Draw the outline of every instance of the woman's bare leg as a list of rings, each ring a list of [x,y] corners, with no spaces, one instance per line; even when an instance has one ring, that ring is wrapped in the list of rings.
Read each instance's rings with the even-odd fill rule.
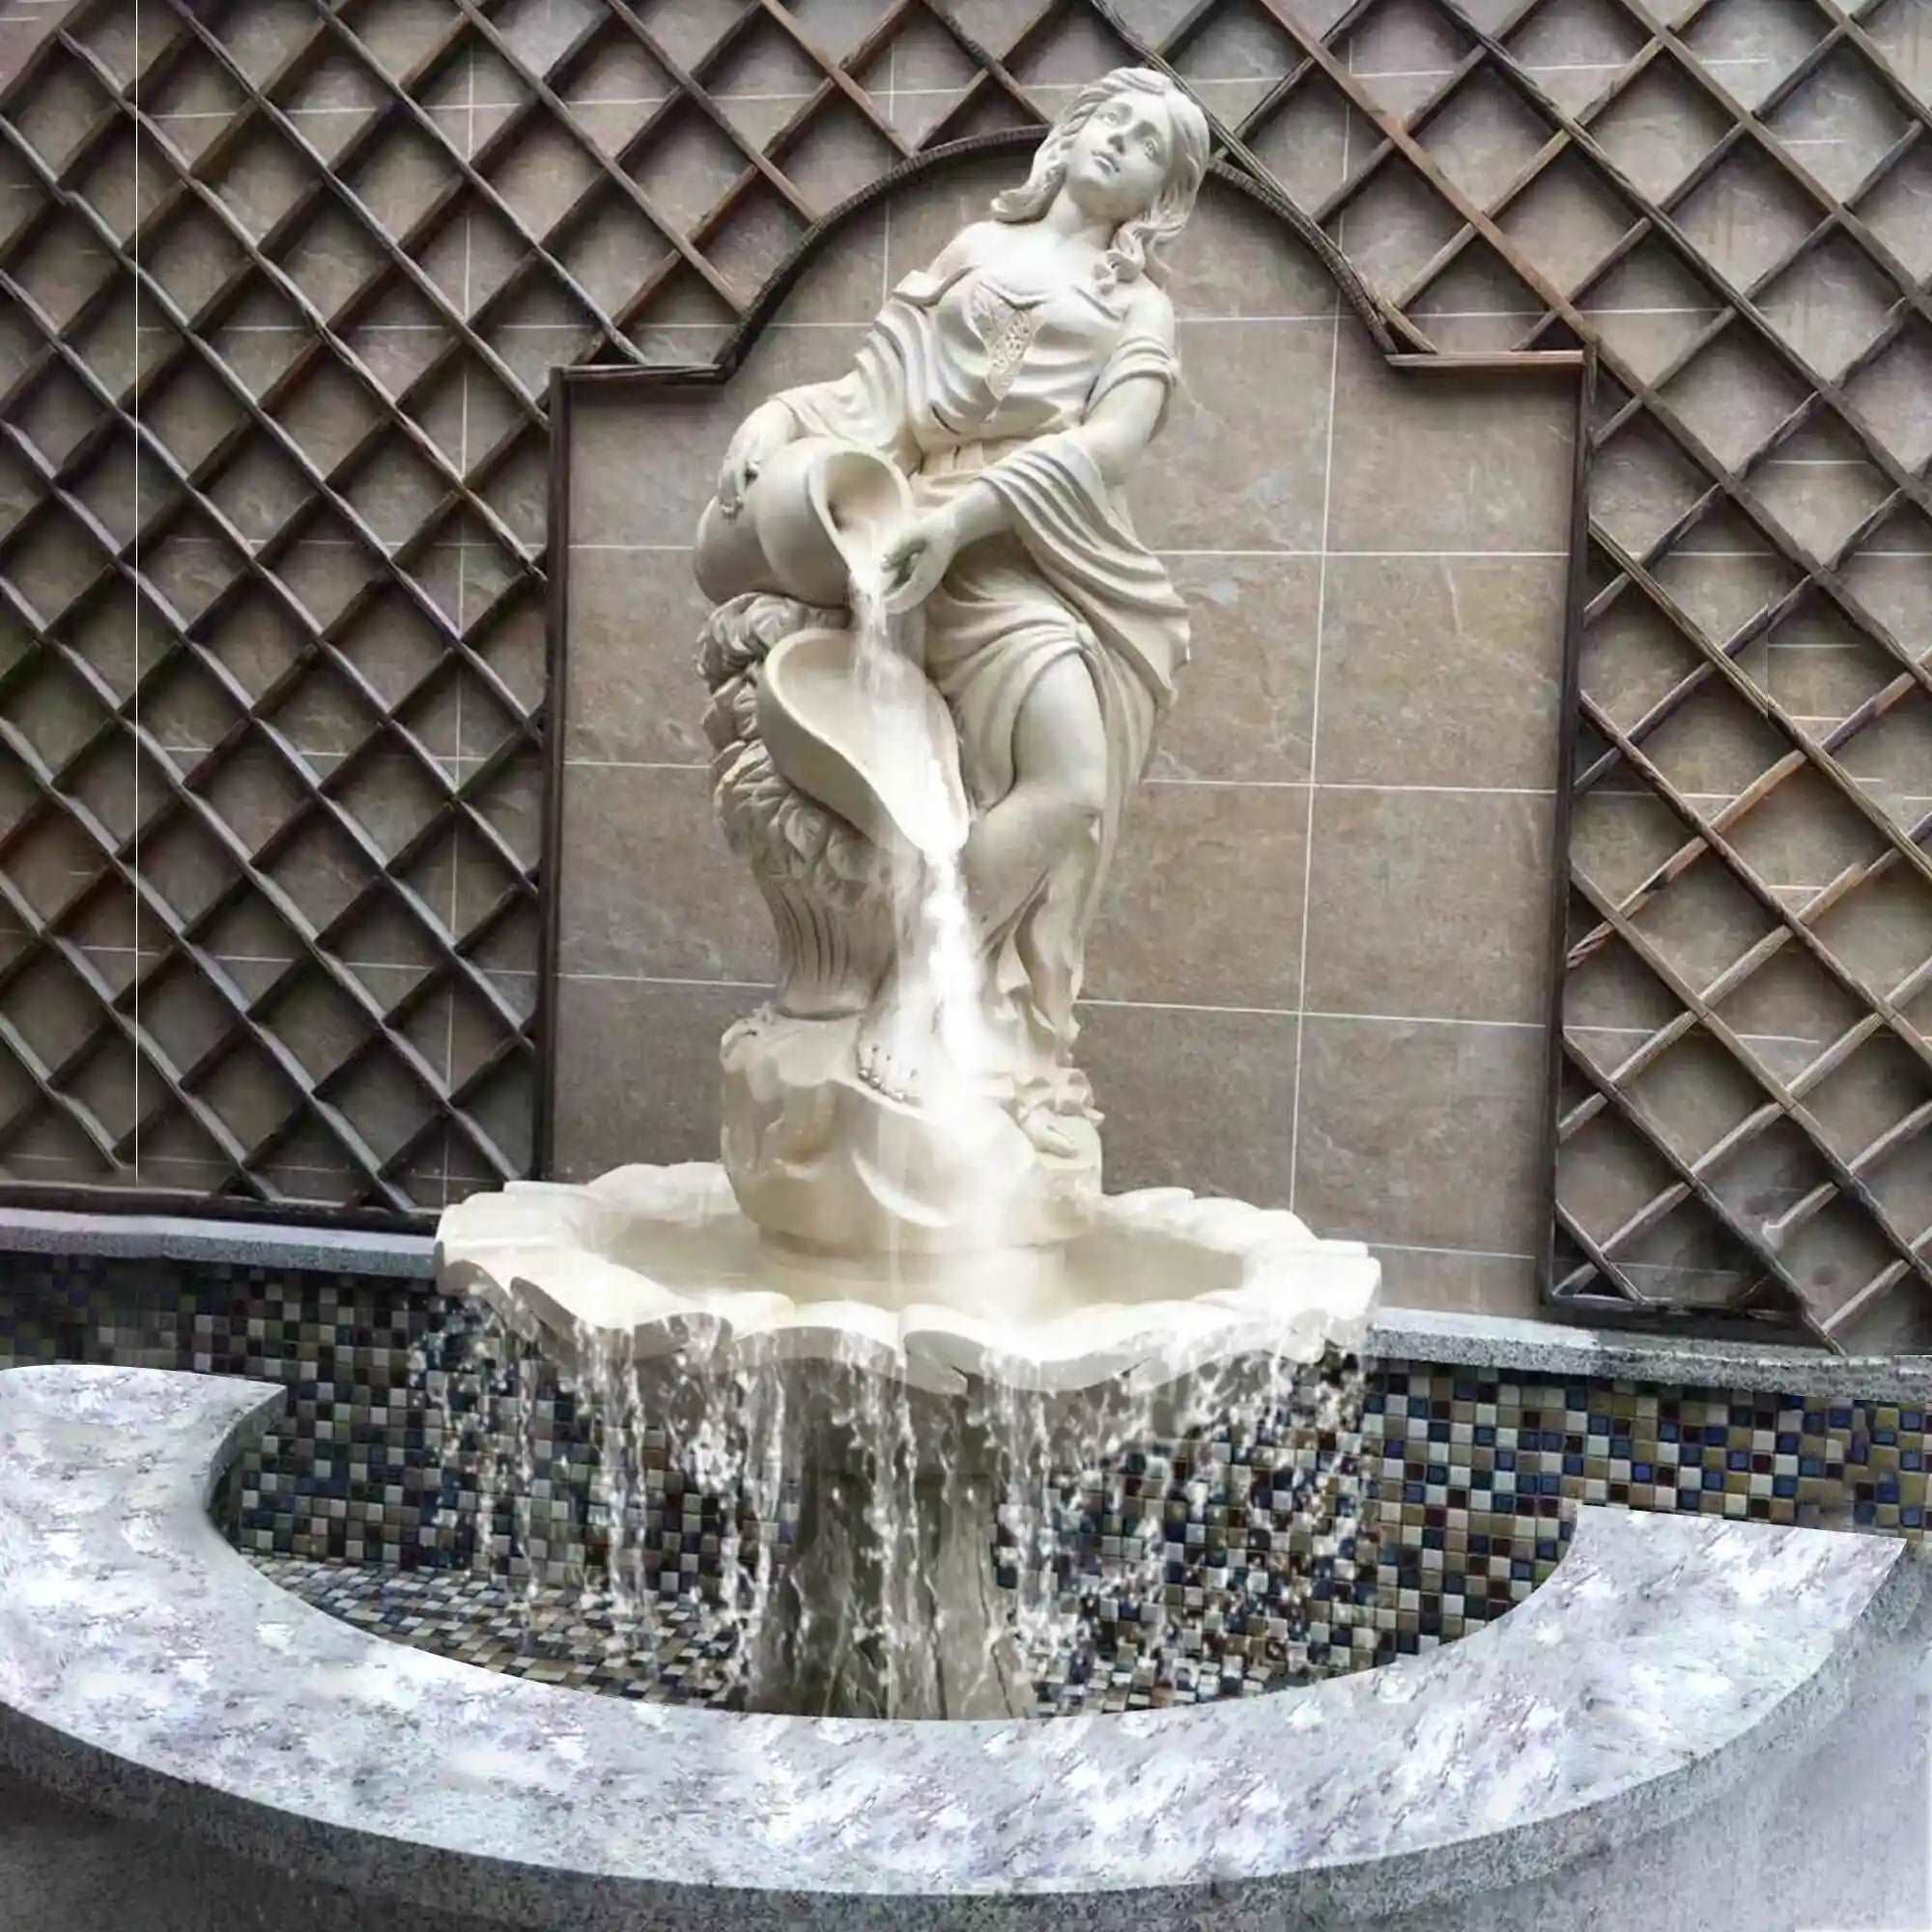
[[[970,916],[982,950],[1009,924],[1078,840],[1098,840],[1107,789],[1107,744],[1100,705],[1092,675],[1082,660],[1069,654],[1043,671],[1021,705],[1013,734],[1014,783],[1009,792],[976,822],[962,854],[962,871]],[[859,1030],[858,1060],[861,1078],[895,1097],[916,1102],[933,1039],[938,995],[924,957],[906,952],[895,960]]]

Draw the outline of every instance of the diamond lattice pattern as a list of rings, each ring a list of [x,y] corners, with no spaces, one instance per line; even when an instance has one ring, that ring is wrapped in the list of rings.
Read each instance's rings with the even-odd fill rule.
[[[566,362],[697,362],[719,355],[814,221],[921,152],[1048,121],[1074,81],[1122,58],[1168,63],[1209,109],[1223,164],[1265,182],[1316,243],[1347,256],[1346,289],[1385,347],[1421,354],[1597,348],[1583,596],[1551,1294],[1585,1310],[1725,1313],[1880,1346],[1932,1284],[1932,24],[1920,0],[792,0],[82,1],[42,35],[0,104],[4,394],[0,407],[0,1160],[16,1181],[412,1216],[528,1168],[534,1080],[549,370]]]

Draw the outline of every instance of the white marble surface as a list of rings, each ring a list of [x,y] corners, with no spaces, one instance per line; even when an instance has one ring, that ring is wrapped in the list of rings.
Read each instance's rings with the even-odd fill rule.
[[[1932,1406],[1932,1355],[1840,1355],[1822,1349],[1624,1329],[1591,1328],[1562,1321],[1383,1305],[1373,1321],[1364,1351],[1378,1359],[1410,1360],[1510,1373],[1518,1379],[1621,1378],[1678,1384]]]
[[[1143,1394],[1235,1357],[1266,1356],[1296,1364],[1361,1348],[1379,1282],[1379,1264],[1360,1242],[1319,1239],[1292,1213],[1174,1188],[1136,1190],[1096,1200],[1082,1235],[1062,1246],[925,1257],[811,1256],[776,1248],[741,1210],[720,1163],[624,1166],[585,1184],[516,1181],[445,1208],[438,1228],[438,1280],[444,1289],[479,1293],[507,1323],[568,1364],[597,1353],[650,1361],[688,1347],[747,1363],[833,1359],[942,1395],[964,1394],[969,1375],[1019,1389],[1069,1394],[1119,1381]]]
[[[289,1870],[557,1932],[665,1919],[682,1928],[1200,1926],[1210,1905],[1217,1932],[1398,1909],[1548,1869],[1681,1816],[1826,1719],[1850,1691],[1862,1650],[1912,1609],[1921,1574],[1899,1542],[1697,1519],[1584,1511],[1570,1552],[1550,1581],[1500,1622],[1439,1651],[1296,1692],[1158,1714],[963,1724],[826,1721],[640,1707],[496,1675],[378,1639],[300,1605],[249,1568],[208,1521],[203,1497],[239,1435],[279,1412],[281,1392],[234,1379],[132,1369],[30,1368],[0,1374],[0,1761],[99,1805],[150,1817]]]

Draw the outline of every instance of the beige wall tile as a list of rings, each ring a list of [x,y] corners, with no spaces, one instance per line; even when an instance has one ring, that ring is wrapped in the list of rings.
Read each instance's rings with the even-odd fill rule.
[[[585,388],[573,400],[571,420],[574,450],[570,536],[573,544],[689,545],[713,489],[731,434],[753,407],[780,388],[842,375],[865,332],[860,328],[771,328],[727,384],[646,391],[629,384],[613,389]]]
[[[1541,1236],[1545,1208],[1540,1152],[1545,1089],[1545,1035],[1539,1028],[1308,1018],[1303,1022],[1293,1208],[1311,1227],[1327,1236],[1521,1255],[1534,1253]]]
[[[1878,533],[1873,546],[1859,553],[1845,567],[1844,579],[1865,607],[1883,623],[1911,656],[1922,660],[1932,653],[1932,525],[1922,521],[1914,526],[1901,519]]]
[[[1106,1185],[1110,1193],[1139,1186],[1183,1186],[1202,1194],[1225,1194],[1265,1206],[1286,1206],[1289,1190],[1289,1141],[1295,1065],[1294,1016],[1089,1005],[1082,1005],[1078,1057],[1093,1082],[1097,1105],[1107,1119],[1103,1129]]]
[[[1132,805],[1088,949],[1087,990],[1095,998],[1169,1001],[1199,1005],[1292,1009],[1296,1001],[1307,795],[1301,789],[1157,783],[1144,787]]]
[[[569,565],[566,757],[706,763],[711,753],[701,725],[708,694],[695,665],[698,639],[710,607],[696,583],[690,551],[582,550],[575,552]]]
[[[1285,192],[1302,208],[1315,208],[1340,185],[1350,152],[1349,131],[1350,112],[1339,91],[1309,84],[1290,92],[1247,136],[1250,148]]]
[[[1573,810],[1571,856],[1573,870],[1601,892],[1620,900],[1637,887],[1686,840],[1685,823],[1655,792],[1613,775],[1608,782],[1596,786],[1577,800]]]
[[[1281,217],[1242,191],[1211,181],[1206,186],[1187,228],[1172,255],[1171,293],[1178,316],[1183,320],[1237,316],[1326,316],[1336,309],[1336,288],[1327,271]]]
[[[1344,328],[1337,383],[1334,456],[1329,517],[1329,547],[1339,551],[1567,551],[1576,400],[1575,381],[1518,377],[1438,379],[1387,369],[1359,329]]]
[[[1542,1023],[1547,1011],[1554,800],[1539,795],[1322,789],[1316,791],[1308,912],[1307,1004],[1312,1010]]]
[[[720,1125],[719,1039],[727,1025],[759,1006],[763,994],[748,989],[652,985],[632,981],[565,980],[559,988],[557,1091],[568,1102],[557,1107],[556,1179],[588,1179],[624,1161],[670,1162],[718,1158]]]
[[[1323,607],[1318,777],[1323,781],[1549,787],[1554,783],[1560,720],[1566,559],[1378,558],[1339,556],[1329,559]]]
[[[1779,922],[1725,869],[1706,859],[1679,874],[1669,889],[1631,914],[1632,928],[1650,942],[1665,965],[1694,988],[1705,988]]]
[[[1886,846],[1885,837],[1831,781],[1807,767],[1793,774],[1731,827],[1728,837],[1743,863],[1766,884],[1781,887],[1823,886],[1850,865],[1870,863]],[[1932,745],[1922,753],[1921,772],[1927,793],[1932,795]]]
[[[1335,327],[1330,322],[1184,322],[1177,328],[1182,379],[1153,456],[1135,472],[1126,493],[1137,531],[1154,549],[1316,551],[1321,547],[1324,460]]]
[[[774,971],[775,944],[769,920],[747,868],[729,854],[711,808],[709,775],[701,770],[578,764],[565,769],[562,832],[568,856],[562,883],[560,968],[565,974],[614,973],[703,980],[766,980]]]
[[[1150,771],[1151,777],[1295,782],[1307,780],[1313,721],[1317,618],[1321,583],[1321,559],[1259,555],[1177,556],[1168,562],[1173,582],[1190,609],[1194,656],[1181,676],[1179,699],[1159,727]]]

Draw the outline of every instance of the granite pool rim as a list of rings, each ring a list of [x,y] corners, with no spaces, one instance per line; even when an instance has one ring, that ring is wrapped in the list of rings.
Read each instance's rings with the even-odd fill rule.
[[[1863,1651],[1917,1603],[1923,1568],[1902,1542],[1712,1520],[1584,1510],[1570,1556],[1519,1611],[1437,1651],[1313,1687],[1231,1702],[1032,1724],[870,1724],[637,1706],[502,1677],[384,1643],[304,1606],[249,1569],[206,1514],[224,1459],[279,1412],[284,1392],[235,1378],[139,1369],[31,1368],[0,1374],[0,1438],[14,1450],[14,1521],[27,1478],[68,1467],[92,1589],[145,1577],[94,1662],[152,1688],[198,1634],[206,1654],[187,1659],[241,1710],[218,1747],[173,1722],[174,1748],[156,1753],[136,1701],[122,1742],[147,1747],[146,1759],[59,1726],[57,1698],[23,1696],[35,1652],[23,1619],[0,1617],[0,1761],[74,1797],[152,1819],[311,1876],[519,1924],[613,1929],[645,1911],[672,1912],[679,1926],[1015,1927],[1192,1924],[1209,1898],[1227,1927],[1278,1925],[1285,1911],[1388,1912],[1528,1877],[1686,1814],[1842,1702]],[[1667,1576],[1693,1623],[1728,1560],[1786,1573],[1796,1551],[1836,1596],[1783,1633],[1798,1643],[1767,1706],[1667,1770],[1477,1835],[1449,1833],[1282,1866],[1250,1859],[1225,1830],[1208,1853],[1200,1814],[1164,1851],[1185,1874],[1122,1888],[1081,1864],[1105,1815],[1140,1807],[1161,1824],[1208,1783],[1228,1823],[1267,1782],[1253,1747],[1345,1717],[1354,1761],[1411,1706],[1507,1646],[1514,1673],[1565,1647],[1534,1636],[1538,1624],[1605,1607],[1574,1587],[1612,1574]],[[850,1795],[857,1779],[867,1830],[1008,1810],[989,1840],[942,1875],[928,1830],[912,1833],[923,1886],[876,1868],[857,1883],[851,1832],[839,1825],[804,1851],[745,1828],[760,1790]],[[682,1792],[618,1868],[609,1834],[589,1838],[606,1863],[559,1861],[551,1836],[613,1798],[619,1776]],[[254,1634],[263,1608],[370,1708],[312,1710],[306,1730],[285,1704],[289,1662]],[[484,1790],[452,1807],[420,1780],[482,1740],[518,1770],[523,1795]],[[13,1566],[43,1590],[75,1554],[75,1529],[29,1521]],[[603,1772],[597,1788],[549,1760],[561,1738]],[[361,1767],[344,1791],[307,1762],[333,1751]],[[146,1600],[163,1576],[196,1596],[187,1611]],[[784,1886],[756,1883],[759,1861],[817,1881]],[[320,1777],[338,1806],[304,1808],[304,1778]],[[357,1804],[390,1815],[393,1832],[368,1829]],[[1343,1758],[1351,1783],[1376,1790],[1367,1766]],[[1080,1773],[1039,1802],[1056,1765]],[[505,1744],[505,1722],[526,1726],[526,1750]],[[1760,1613],[1759,1645],[1785,1640]],[[715,1845],[713,1882],[691,1879]],[[200,1780],[213,1751],[226,1784]],[[1093,1818],[1064,1816],[1085,1791]],[[409,1714],[412,1687],[437,1698]],[[1591,1706],[1564,1721],[1605,1723]],[[540,1759],[555,1785],[532,1785]],[[440,1726],[437,1757],[420,1726]],[[696,1840],[676,1836],[702,1813]]]
[[[1385,1301],[1373,1313],[1358,1353],[1366,1366],[1384,1360],[1512,1372],[1526,1379],[1622,1379],[1669,1385],[1907,1403],[1932,1409],[1932,1355],[1843,1355],[1783,1344],[1581,1325],[1560,1321],[1392,1305]],[[164,1214],[96,1213],[13,1208],[0,1212],[0,1252],[156,1260],[375,1276],[433,1284],[436,1272],[434,1236]]]

